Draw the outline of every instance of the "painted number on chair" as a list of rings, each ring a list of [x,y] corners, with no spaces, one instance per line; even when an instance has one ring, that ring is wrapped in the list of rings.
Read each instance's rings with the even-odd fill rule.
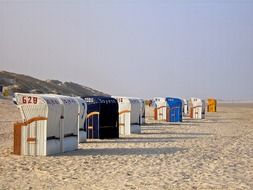
[[[29,96],[28,97],[24,96],[23,98],[22,96],[22,103],[25,104],[37,104],[38,100],[38,98],[37,97],[33,97]]]

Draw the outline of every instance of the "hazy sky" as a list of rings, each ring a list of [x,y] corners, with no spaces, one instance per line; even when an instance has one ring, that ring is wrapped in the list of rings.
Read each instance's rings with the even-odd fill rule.
[[[253,0],[101,0],[26,0],[0,0],[0,70],[6,70],[26,74],[43,79],[56,79],[77,82],[114,95],[119,95],[143,97],[166,96],[187,97],[194,96],[205,98],[211,96],[226,99],[253,99]]]

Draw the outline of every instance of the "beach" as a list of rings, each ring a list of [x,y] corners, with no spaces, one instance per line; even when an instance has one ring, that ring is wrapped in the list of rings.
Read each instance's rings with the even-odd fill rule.
[[[158,123],[152,123],[142,126],[142,133],[114,140],[93,140],[79,145],[79,150],[47,157],[39,156],[21,156],[13,155],[13,124],[21,119],[19,111],[9,99],[0,99],[0,189],[93,189],[97,190],[104,189],[218,189],[253,189],[253,104],[218,104],[218,113],[207,113],[205,120],[196,120],[184,119],[183,123],[178,124]]]

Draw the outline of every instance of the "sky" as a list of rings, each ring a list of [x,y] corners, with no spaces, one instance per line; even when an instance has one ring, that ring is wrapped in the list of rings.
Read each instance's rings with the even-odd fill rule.
[[[42,79],[56,79],[75,82],[88,86],[113,95],[127,96],[147,98],[157,97],[198,97],[203,98],[214,97],[218,99],[235,100],[253,100],[253,0],[78,0],[0,0],[0,70],[25,74]]]

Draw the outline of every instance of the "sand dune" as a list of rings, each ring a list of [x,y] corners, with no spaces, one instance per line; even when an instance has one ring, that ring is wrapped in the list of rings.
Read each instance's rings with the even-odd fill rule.
[[[72,95],[79,96],[95,96],[93,95],[102,96],[108,96],[108,94],[106,94],[97,90],[76,83],[70,82],[62,82],[58,80],[45,80],[47,81],[42,80],[29,76],[21,74],[6,72],[8,71],[0,71],[0,84],[3,85],[8,88],[11,95],[15,92],[32,93],[48,94],[49,93],[74,96]]]
[[[212,189],[253,189],[253,105],[249,106],[245,106],[241,104],[234,106],[227,104],[220,105],[218,113],[208,113],[206,119],[201,121],[193,121],[188,119],[181,125],[155,124],[151,124],[142,127],[144,133],[137,135],[132,135],[126,138],[115,140],[96,140],[80,145],[80,150],[53,156],[45,157],[16,156],[11,154],[13,137],[12,134],[12,126],[14,122],[20,119],[19,113],[16,107],[8,100],[0,100],[0,189],[97,189]]]

